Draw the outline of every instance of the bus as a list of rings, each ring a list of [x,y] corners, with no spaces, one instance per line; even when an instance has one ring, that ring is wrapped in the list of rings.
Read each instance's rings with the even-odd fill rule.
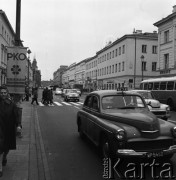
[[[158,100],[162,103],[167,104],[169,105],[171,110],[176,110],[176,76],[172,77],[167,77],[155,78],[144,80],[140,83],[140,89],[147,90],[153,91],[152,92],[157,100]]]

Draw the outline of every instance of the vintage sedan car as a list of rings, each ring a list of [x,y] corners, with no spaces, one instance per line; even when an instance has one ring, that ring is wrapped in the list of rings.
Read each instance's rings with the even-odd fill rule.
[[[147,90],[131,90],[132,92],[136,92],[140,94],[145,100],[145,101],[149,108],[151,112],[155,114],[156,116],[165,120],[167,120],[170,116],[170,109],[169,105],[160,103],[158,100],[157,101],[151,91]]]
[[[66,89],[64,96],[64,100],[67,101],[79,101],[79,93],[78,95],[77,90],[73,89]]]
[[[90,93],[86,98],[82,109],[78,111],[77,116],[77,121],[78,131],[81,137],[88,137],[101,151],[103,157],[109,157],[113,158],[122,157],[122,158],[131,157],[152,158],[161,157],[171,158],[176,151],[176,126],[174,123],[157,118],[149,109],[145,101],[142,96],[137,93],[127,91],[105,90],[101,90],[99,91],[95,91]]]
[[[61,95],[62,94],[62,90],[60,88],[56,88],[55,93],[55,95]]]

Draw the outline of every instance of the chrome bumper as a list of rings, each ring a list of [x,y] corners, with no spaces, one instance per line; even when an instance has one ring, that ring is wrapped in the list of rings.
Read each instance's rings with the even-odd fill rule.
[[[172,145],[174,146],[171,146],[167,149],[163,150],[159,152],[157,150],[157,152],[155,151],[151,152],[153,151],[143,152],[137,152],[131,149],[121,149],[117,150],[117,156],[120,157],[136,157],[134,156],[145,158],[158,157],[162,157],[176,153],[176,145]]]

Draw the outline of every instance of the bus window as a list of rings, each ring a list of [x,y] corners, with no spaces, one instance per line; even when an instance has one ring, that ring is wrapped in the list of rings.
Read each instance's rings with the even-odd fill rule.
[[[169,81],[167,84],[167,90],[173,90],[174,86],[174,81]]]
[[[148,88],[148,83],[144,83],[144,90],[147,90]]]
[[[174,90],[176,90],[176,84],[175,82]]]
[[[160,85],[160,90],[166,90],[166,82],[161,82]]]
[[[155,82],[154,85],[153,90],[158,90],[159,88],[159,82]]]
[[[143,83],[140,83],[140,89],[143,89]]]
[[[152,90],[153,88],[153,83],[152,82],[148,84],[148,90]]]

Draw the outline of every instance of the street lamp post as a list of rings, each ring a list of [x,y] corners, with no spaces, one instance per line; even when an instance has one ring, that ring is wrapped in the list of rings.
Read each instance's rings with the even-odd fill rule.
[[[144,56],[142,54],[141,59],[141,65],[142,77],[142,82],[143,80],[143,69],[144,71],[143,66]]]

